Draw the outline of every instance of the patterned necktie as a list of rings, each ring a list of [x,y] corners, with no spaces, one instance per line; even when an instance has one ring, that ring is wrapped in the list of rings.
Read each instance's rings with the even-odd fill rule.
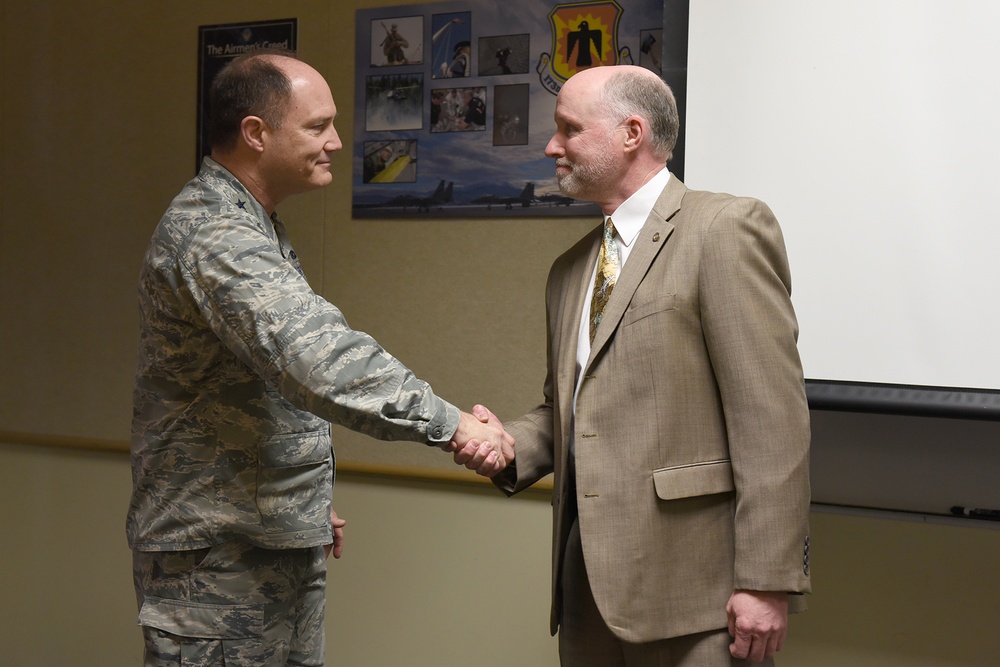
[[[603,238],[599,254],[591,306],[590,325],[590,340],[593,344],[597,328],[603,318],[603,312],[615,285],[620,270],[619,253],[613,222],[610,217],[605,222]]]

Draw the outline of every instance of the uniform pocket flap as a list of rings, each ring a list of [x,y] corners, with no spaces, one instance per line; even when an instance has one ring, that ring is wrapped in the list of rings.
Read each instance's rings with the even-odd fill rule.
[[[656,494],[660,499],[667,500],[729,492],[735,489],[733,478],[731,460],[725,459],[659,469],[652,472]]]
[[[207,604],[184,601],[148,598],[144,601],[139,613],[139,626],[152,627],[182,637],[209,639],[234,639],[260,637],[263,632],[264,615],[262,605],[244,605]]]
[[[258,444],[258,449],[261,465],[265,468],[285,468],[322,463],[331,457],[329,426],[319,431],[302,432],[274,435],[268,437]]]

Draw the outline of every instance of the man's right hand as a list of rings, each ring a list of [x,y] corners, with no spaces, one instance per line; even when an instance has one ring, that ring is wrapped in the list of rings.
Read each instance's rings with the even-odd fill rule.
[[[459,425],[451,441],[441,448],[452,454],[456,464],[465,466],[483,476],[492,478],[506,467],[514,458],[514,438],[508,434],[494,414],[482,405],[476,405],[473,409],[473,414],[462,412]]]

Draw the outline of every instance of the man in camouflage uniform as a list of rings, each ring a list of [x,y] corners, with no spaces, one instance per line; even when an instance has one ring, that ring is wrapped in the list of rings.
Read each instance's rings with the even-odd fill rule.
[[[211,156],[173,201],[155,231],[143,263],[139,283],[141,333],[132,430],[133,491],[127,522],[147,665],[323,665],[326,555],[341,555],[344,523],[331,508],[334,462],[328,421],[380,438],[422,441],[453,453],[456,462],[492,477],[513,458],[513,440],[498,426],[483,423],[436,396],[428,386],[366,334],[351,329],[338,309],[310,289],[274,208],[287,197],[331,183],[330,155],[342,147],[333,123],[337,108],[322,75],[290,54],[257,53],[235,59],[214,81],[211,96]]]

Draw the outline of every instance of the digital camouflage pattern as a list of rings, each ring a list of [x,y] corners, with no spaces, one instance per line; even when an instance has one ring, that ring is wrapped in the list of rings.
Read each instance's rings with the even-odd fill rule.
[[[421,441],[432,444],[447,443],[459,423],[459,409],[435,396],[430,388],[366,334],[350,329],[340,310],[312,291],[305,279],[279,219],[268,214],[234,176],[208,157],[198,174],[173,201],[154,232],[139,275],[140,349],[134,396],[132,431],[133,492],[127,519],[127,536],[132,549],[152,551],[199,549],[236,538],[267,548],[300,548],[331,543],[330,507],[334,465],[328,421],[380,439]]]
[[[241,542],[232,542],[210,548],[177,552],[135,552],[134,566],[137,591],[141,591],[139,619],[146,645],[144,664],[148,667],[218,667],[264,667],[294,665],[324,665],[324,637],[325,568],[323,548],[266,550]]]

